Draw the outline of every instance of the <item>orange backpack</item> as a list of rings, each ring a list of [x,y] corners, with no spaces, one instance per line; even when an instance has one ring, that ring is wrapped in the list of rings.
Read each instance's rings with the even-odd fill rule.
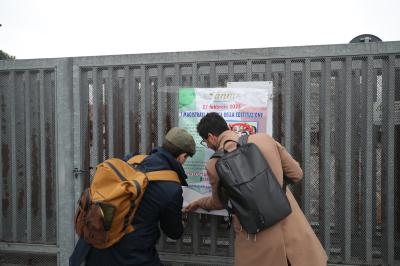
[[[139,206],[149,181],[171,181],[181,183],[176,172],[169,170],[156,171],[144,173],[136,169],[136,165],[140,164],[147,155],[138,155],[133,157],[127,162],[115,158],[109,159],[97,165],[96,172],[90,185],[82,194],[79,200],[75,215],[75,229],[77,234],[94,247],[100,249],[104,249],[111,246],[117,242],[126,234],[135,230],[131,223],[134,216]]]

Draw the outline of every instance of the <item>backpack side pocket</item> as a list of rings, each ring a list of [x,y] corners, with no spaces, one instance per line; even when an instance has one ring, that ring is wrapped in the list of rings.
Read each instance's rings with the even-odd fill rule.
[[[78,201],[77,208],[75,214],[75,230],[78,236],[82,237],[84,233],[84,230],[85,222],[90,203],[90,194],[88,189],[84,190],[86,191],[83,191]]]

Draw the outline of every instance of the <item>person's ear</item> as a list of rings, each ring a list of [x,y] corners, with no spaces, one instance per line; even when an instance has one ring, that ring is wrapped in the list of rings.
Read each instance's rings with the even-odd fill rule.
[[[218,137],[210,133],[209,132],[208,138],[207,138],[211,144],[215,146],[217,144],[218,138]]]
[[[177,157],[177,160],[182,164],[184,164],[188,156],[188,155],[187,153],[183,153],[181,154]]]

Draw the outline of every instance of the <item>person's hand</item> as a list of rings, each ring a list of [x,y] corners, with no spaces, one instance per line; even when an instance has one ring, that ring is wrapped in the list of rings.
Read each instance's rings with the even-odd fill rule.
[[[192,202],[182,209],[182,212],[186,213],[189,212],[193,212],[197,210],[199,207],[200,209],[200,206],[198,202],[196,201],[194,201]]]

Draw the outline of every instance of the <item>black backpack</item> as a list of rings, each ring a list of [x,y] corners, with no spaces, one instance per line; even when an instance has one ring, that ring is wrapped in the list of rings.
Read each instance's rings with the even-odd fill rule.
[[[233,213],[237,216],[243,228],[250,234],[255,234],[262,230],[270,227],[288,216],[291,212],[291,208],[288,200],[286,196],[286,179],[281,187],[263,155],[257,146],[253,143],[247,143],[248,136],[244,135],[239,138],[239,142],[232,140],[226,140],[223,146],[223,150],[215,152],[210,158],[218,158],[216,165],[216,170],[219,178],[218,193],[230,215]],[[233,142],[237,143],[237,149],[233,151],[229,152],[224,148],[227,142]]]

